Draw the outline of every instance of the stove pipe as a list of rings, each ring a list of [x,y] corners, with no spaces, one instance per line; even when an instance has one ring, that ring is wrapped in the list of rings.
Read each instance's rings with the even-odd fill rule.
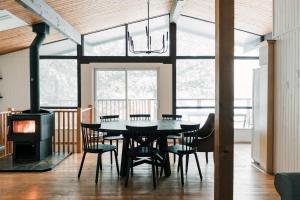
[[[30,108],[32,113],[38,113],[40,110],[40,89],[39,82],[40,84],[39,75],[39,49],[46,36],[49,32],[49,26],[45,23],[40,23],[32,26],[32,30],[36,33],[36,36],[32,43],[30,47]]]

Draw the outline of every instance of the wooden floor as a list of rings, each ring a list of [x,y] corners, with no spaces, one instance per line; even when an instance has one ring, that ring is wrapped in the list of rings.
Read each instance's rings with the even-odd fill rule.
[[[209,165],[205,164],[204,154],[199,154],[201,167],[204,177],[202,184],[199,177],[194,159],[190,157],[190,165],[188,174],[185,180],[185,184],[184,188],[181,187],[179,174],[176,171],[176,166],[172,163],[172,175],[168,178],[160,178],[157,189],[153,190],[152,186],[151,167],[144,165],[135,168],[133,179],[130,179],[128,188],[124,188],[123,180],[117,177],[115,165],[110,167],[108,154],[103,159],[103,170],[100,177],[98,185],[94,184],[96,157],[93,155],[88,155],[82,173],[81,179],[77,181],[77,174],[82,154],[75,154],[71,156],[52,171],[43,173],[0,173],[0,199],[13,199],[15,200],[24,199],[87,199],[167,199],[171,200],[184,199],[198,199],[209,200],[213,199],[213,164],[212,155],[210,155]],[[251,166],[250,151],[250,145],[244,144],[237,144],[235,147],[235,178],[234,195],[236,200],[280,200],[273,186],[273,177],[260,172]]]

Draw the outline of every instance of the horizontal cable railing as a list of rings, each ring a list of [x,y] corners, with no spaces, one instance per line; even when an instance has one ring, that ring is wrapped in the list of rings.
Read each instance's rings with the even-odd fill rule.
[[[201,121],[201,123],[204,123],[208,114],[211,112],[215,112],[215,99],[209,98],[180,98],[182,99],[177,99],[177,107],[178,113],[183,115],[186,120],[195,121]],[[252,128],[253,124],[252,100],[251,98],[236,98],[234,101],[234,124],[235,128]]]

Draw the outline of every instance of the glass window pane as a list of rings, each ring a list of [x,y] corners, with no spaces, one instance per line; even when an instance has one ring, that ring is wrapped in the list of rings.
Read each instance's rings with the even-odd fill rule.
[[[128,73],[128,98],[131,99],[156,99],[157,97],[157,71],[151,70],[129,70]]]
[[[95,91],[95,119],[99,120],[99,116],[104,115],[119,115],[119,118],[126,119],[126,84],[125,77],[126,79],[125,71],[116,71],[118,70],[112,71],[108,70],[104,71],[96,70]]]
[[[53,55],[70,56],[76,56],[77,54],[77,44],[72,41],[68,39],[64,39],[66,40],[63,40],[46,44],[42,45],[40,49],[40,55]]]
[[[41,102],[41,106],[66,106],[77,107],[77,60],[60,60],[56,59],[50,60],[40,59],[40,72]]]
[[[181,16],[179,19],[177,29],[177,56],[215,56],[215,24],[207,21]],[[258,56],[258,50],[254,48],[260,40],[260,36],[258,35],[238,30],[234,30],[235,38],[235,56]]]
[[[215,56],[215,24],[211,23],[182,16],[179,19],[177,29],[177,56]]]
[[[176,69],[177,76],[176,80],[177,96],[177,106],[214,106],[215,92],[215,60],[193,60],[181,59],[177,61],[177,71]]]
[[[235,35],[235,46],[234,50],[235,52],[235,56],[259,56],[258,48],[256,47],[261,38],[259,37],[261,36],[257,35],[241,31],[237,30],[236,29],[234,33]]]
[[[165,39],[168,31],[169,33],[169,15],[165,15],[167,16],[157,17],[159,18],[150,19],[150,30],[151,42],[152,50],[158,50],[162,48],[163,46],[163,35],[165,35]],[[134,46],[135,50],[139,51],[143,51],[147,50],[147,41],[146,32],[147,20],[144,21],[131,24],[128,25],[128,30],[134,42]],[[153,54],[155,53],[147,54],[142,53],[140,54],[136,54],[129,52],[127,53],[131,56],[168,56],[169,54],[169,48],[168,51],[162,54]]]
[[[121,26],[121,27],[114,28],[102,31],[96,33],[92,33],[85,36],[84,37],[85,44],[84,55],[91,56],[125,56],[126,52],[125,51],[126,47],[125,46],[125,26]]]
[[[126,93],[125,86],[125,71],[100,71],[100,70],[96,72],[96,85],[97,83],[96,89],[97,87],[96,94],[96,98],[97,100],[102,99],[125,99],[126,95],[124,94]]]

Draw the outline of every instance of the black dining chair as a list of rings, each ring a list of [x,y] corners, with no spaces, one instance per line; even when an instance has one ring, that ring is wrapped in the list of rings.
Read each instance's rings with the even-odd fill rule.
[[[116,143],[117,148],[117,152],[118,154],[119,146],[119,141],[122,141],[123,139],[123,137],[121,133],[120,132],[110,131],[106,131],[103,136],[103,143],[104,145],[105,141],[109,141],[110,145],[112,145],[114,140]],[[104,116],[100,116],[100,121],[103,122],[107,122],[118,121],[119,119],[119,115],[102,115]],[[112,157],[112,152],[110,152],[110,162],[112,166],[113,161]]]
[[[151,116],[150,114],[130,114],[130,120],[150,120]]]
[[[182,115],[165,114],[162,114],[162,120],[180,120],[182,119]],[[168,134],[167,139],[173,140],[173,145],[176,145],[176,141],[180,139],[180,135],[179,133],[175,133],[171,135],[169,135]],[[176,161],[176,155],[174,155],[174,164]]]
[[[116,146],[106,144],[102,144],[101,135],[99,131],[101,124],[89,124],[81,123],[82,134],[83,144],[83,149],[84,153],[82,159],[80,167],[78,174],[78,180],[80,177],[81,173],[85,159],[87,153],[94,153],[98,154],[97,160],[96,173],[95,182],[97,185],[98,181],[99,173],[99,167],[101,171],[102,169],[102,160],[101,158],[103,153],[110,152],[114,152],[117,170],[118,176],[119,174],[119,169],[117,157]]]
[[[138,165],[145,163],[149,163],[149,159],[152,166],[153,186],[155,189],[156,187],[156,177],[158,174],[158,159],[157,161],[159,151],[158,149],[154,147],[154,143],[159,139],[159,135],[157,133],[157,126],[138,127],[132,126],[126,126],[127,131],[125,136],[125,132],[124,135],[125,138],[137,143],[138,144],[136,147],[132,147],[127,150],[126,155],[128,160],[127,165],[126,177],[125,186],[126,187],[128,186],[129,174],[131,168],[131,175],[133,175],[133,168]]]
[[[205,123],[198,132],[197,138],[196,138],[192,144],[191,144],[193,148],[195,148],[197,152],[205,152],[206,158],[206,163],[208,163],[208,152],[212,152],[214,156],[214,138],[215,128],[214,124],[215,120],[215,115],[214,113],[210,113]]]
[[[200,166],[198,158],[196,151],[197,150],[190,146],[198,136],[198,133],[200,125],[199,124],[193,125],[183,125],[182,123],[181,127],[182,131],[182,137],[185,142],[185,144],[179,144],[171,146],[168,146],[166,150],[167,153],[172,153],[179,156],[178,168],[178,172],[180,169],[181,177],[181,181],[182,187],[184,184],[183,164],[183,156],[186,156],[186,174],[188,171],[188,169],[189,155],[194,154],[197,165],[197,166],[201,181],[202,181],[202,175]],[[162,176],[163,171],[162,169],[161,174]]]

